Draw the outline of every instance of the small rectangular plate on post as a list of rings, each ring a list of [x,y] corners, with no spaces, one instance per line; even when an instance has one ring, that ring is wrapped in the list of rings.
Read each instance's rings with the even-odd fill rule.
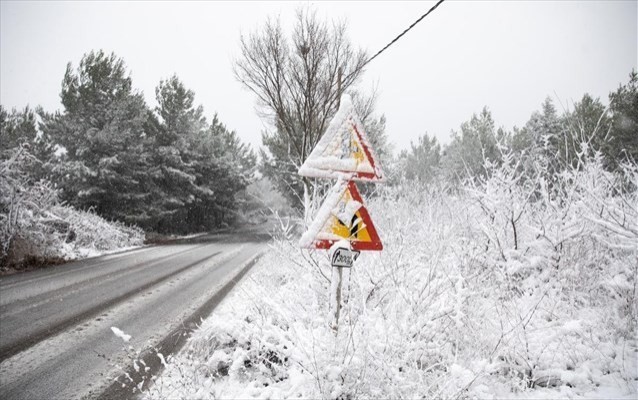
[[[332,259],[332,267],[343,267],[350,268],[353,266],[353,262],[357,259],[360,254],[360,251],[347,249],[348,248],[339,247],[333,252]]]

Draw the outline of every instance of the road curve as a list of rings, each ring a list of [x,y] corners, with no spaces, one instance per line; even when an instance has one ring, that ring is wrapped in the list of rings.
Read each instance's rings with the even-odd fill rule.
[[[103,394],[116,378],[131,367],[132,357],[151,348],[171,349],[165,342],[175,342],[176,332],[189,332],[194,321],[208,313],[223,296],[239,273],[251,265],[266,247],[264,237],[244,233],[209,235],[181,243],[143,248],[128,252],[76,262],[53,268],[0,278],[0,399],[72,399],[95,398]],[[128,342],[113,333],[112,326],[131,336]]]

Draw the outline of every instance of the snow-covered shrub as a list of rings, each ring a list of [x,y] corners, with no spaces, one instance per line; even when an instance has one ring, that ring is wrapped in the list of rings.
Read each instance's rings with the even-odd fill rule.
[[[468,191],[470,201],[479,206],[481,212],[474,212],[477,244],[484,244],[486,258],[477,277],[482,280],[474,288],[485,287],[499,296],[477,296],[478,291],[472,289],[468,304],[479,305],[473,309],[482,316],[474,329],[479,339],[473,345],[492,355],[501,363],[497,375],[512,374],[519,379],[522,387],[569,385],[583,391],[601,385],[621,386],[635,393],[636,365],[636,283],[638,247],[638,203],[635,192],[624,192],[622,179],[635,179],[635,166],[625,166],[626,177],[617,176],[603,169],[600,154],[583,154],[578,166],[565,171],[552,182],[554,190],[549,190],[541,162],[536,166],[539,173],[527,183],[518,183],[513,160],[506,154],[504,165],[492,170],[491,177]]]
[[[140,229],[106,221],[93,213],[80,211],[59,202],[57,190],[47,181],[33,181],[27,171],[31,166],[39,161],[33,157],[25,147],[16,147],[6,152],[0,160],[0,268],[12,266],[17,267],[35,263],[43,264],[84,257],[106,251],[143,244],[144,234]]]
[[[141,246],[144,242],[145,236],[143,231],[139,228],[116,221],[108,221],[89,211],[80,211],[68,206],[61,206],[55,208],[55,214],[62,220],[68,224],[67,237],[65,248],[67,257],[76,258],[81,258],[113,250],[134,246]]]
[[[623,176],[604,171],[599,155],[583,153],[577,166],[548,181],[542,160],[538,160],[533,176],[519,177],[515,158],[505,153],[500,165],[486,164],[487,177],[457,190],[407,182],[385,189],[367,205],[384,242],[384,252],[362,254],[352,270],[345,273],[346,299],[337,335],[329,327],[329,290],[332,271],[325,251],[306,252],[298,249],[296,234],[284,224],[270,251],[237,290],[195,334],[184,353],[177,356],[157,385],[146,394],[150,397],[246,398],[250,397],[353,398],[447,398],[635,396],[638,376],[636,361],[636,287],[638,268],[638,175],[636,165],[625,165]]]
[[[57,202],[57,193],[49,183],[41,181],[37,182],[32,181],[27,170],[38,161],[30,154],[25,146],[20,146],[4,153],[0,159],[0,265],[4,265],[8,260],[10,251],[14,252],[20,248],[20,252],[29,254],[39,247],[42,254],[36,255],[52,256],[50,249],[60,239],[56,237],[54,228],[40,221],[45,220],[48,212]]]

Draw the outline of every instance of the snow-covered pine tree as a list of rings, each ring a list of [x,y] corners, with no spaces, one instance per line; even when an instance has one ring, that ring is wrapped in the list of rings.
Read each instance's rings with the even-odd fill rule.
[[[26,146],[28,152],[37,158],[41,162],[35,163],[31,163],[26,166],[31,179],[37,181],[47,177],[49,170],[47,163],[53,155],[53,146],[49,137],[38,131],[37,113],[43,113],[39,108],[34,110],[28,106],[20,110],[12,109],[10,112],[0,105],[0,159],[6,160],[12,154],[22,145]],[[12,152],[8,150],[15,150]]]
[[[176,75],[167,80],[161,81],[156,90],[156,95],[159,106],[155,109],[159,120],[153,151],[154,169],[154,180],[163,193],[161,198],[155,199],[153,208],[157,216],[157,222],[154,228],[159,231],[171,231],[190,232],[211,229],[233,221],[239,206],[236,195],[246,187],[250,170],[254,167],[254,155],[238,138],[234,132],[228,131],[215,115],[212,125],[209,126],[204,116],[203,108],[194,106],[194,92],[186,88]]]
[[[154,170],[153,179],[155,183],[161,190],[162,195],[153,200],[156,223],[153,228],[164,233],[174,230],[185,232],[189,230],[187,219],[189,209],[199,202],[207,203],[213,201],[214,197],[211,190],[200,186],[200,182],[197,182],[196,165],[196,155],[192,146],[193,139],[205,131],[207,124],[203,114],[203,107],[194,107],[194,92],[186,88],[175,74],[168,79],[160,81],[155,91],[158,105],[155,110],[159,122],[158,129],[154,137],[154,145],[152,150]]]
[[[425,184],[432,182],[435,177],[439,174],[441,157],[441,147],[435,136],[430,137],[427,133],[419,137],[416,144],[411,142],[409,150],[403,150],[399,156],[399,164],[403,177],[409,180],[415,180]]]
[[[609,141],[611,126],[611,121],[605,107],[598,98],[594,99],[590,95],[586,93],[579,102],[575,103],[573,111],[566,111],[563,117],[563,123],[565,127],[560,137],[556,140],[559,150],[558,154],[564,168],[571,167],[577,167],[580,159],[583,153],[595,148],[603,153],[604,161],[604,165],[608,167],[610,156],[610,150]]]
[[[0,105],[0,151],[7,150],[18,146],[24,143],[31,144],[35,142],[37,136],[36,117],[34,111],[27,106],[24,110],[18,111],[14,109],[10,112]]]
[[[628,83],[619,87],[616,91],[610,94],[610,107],[612,122],[612,126],[611,133],[609,137],[609,153],[608,166],[614,170],[618,170],[622,163],[632,160],[634,163],[638,161],[638,72],[635,70],[630,73],[630,79]]]
[[[145,150],[146,133],[145,129],[148,113],[142,94],[133,91],[131,78],[127,74],[124,61],[113,54],[108,55],[101,51],[92,51],[84,56],[75,71],[69,62],[62,85],[61,97],[64,110],[60,113],[43,116],[42,131],[65,150],[53,169],[57,182],[62,189],[62,199],[81,209],[93,209],[104,218],[137,223],[144,225],[146,221],[144,208],[152,191],[148,187],[149,157]]]
[[[564,125],[559,118],[551,98],[547,97],[542,104],[541,111],[534,111],[525,125],[520,129],[515,127],[512,135],[510,147],[513,153],[520,160],[518,173],[524,174],[527,179],[536,173],[537,163],[540,159],[547,166],[543,169],[547,174],[552,175],[560,171],[559,140],[563,135]]]
[[[496,128],[490,111],[485,106],[479,115],[474,114],[470,120],[463,123],[460,132],[452,132],[452,141],[445,149],[442,160],[445,171],[450,182],[481,177],[485,177],[487,173],[484,167],[484,160],[488,159],[493,162],[499,162],[501,156],[497,146],[497,139],[505,134],[502,130]]]

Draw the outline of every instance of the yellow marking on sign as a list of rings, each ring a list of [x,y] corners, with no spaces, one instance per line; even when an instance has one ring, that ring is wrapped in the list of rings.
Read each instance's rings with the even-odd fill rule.
[[[333,234],[337,236],[345,239],[349,238],[350,234],[350,228],[345,225],[339,221],[336,217],[332,216],[330,222],[330,229]]]
[[[370,242],[371,238],[369,233],[367,227],[365,227],[361,228],[363,224],[363,219],[358,210],[355,214],[355,216],[359,221],[357,225],[357,234],[356,236],[358,240],[365,242]]]
[[[359,211],[357,211],[354,216],[353,221],[359,221],[353,226],[347,226],[341,222],[338,218],[332,216],[328,225],[332,234],[344,239],[355,239],[364,242],[370,242],[371,238],[367,228],[363,224],[362,217]]]
[[[365,160],[365,156],[363,151],[359,144],[356,133],[352,124],[349,126],[350,138],[350,144],[349,148],[351,157],[355,159],[357,166]]]

